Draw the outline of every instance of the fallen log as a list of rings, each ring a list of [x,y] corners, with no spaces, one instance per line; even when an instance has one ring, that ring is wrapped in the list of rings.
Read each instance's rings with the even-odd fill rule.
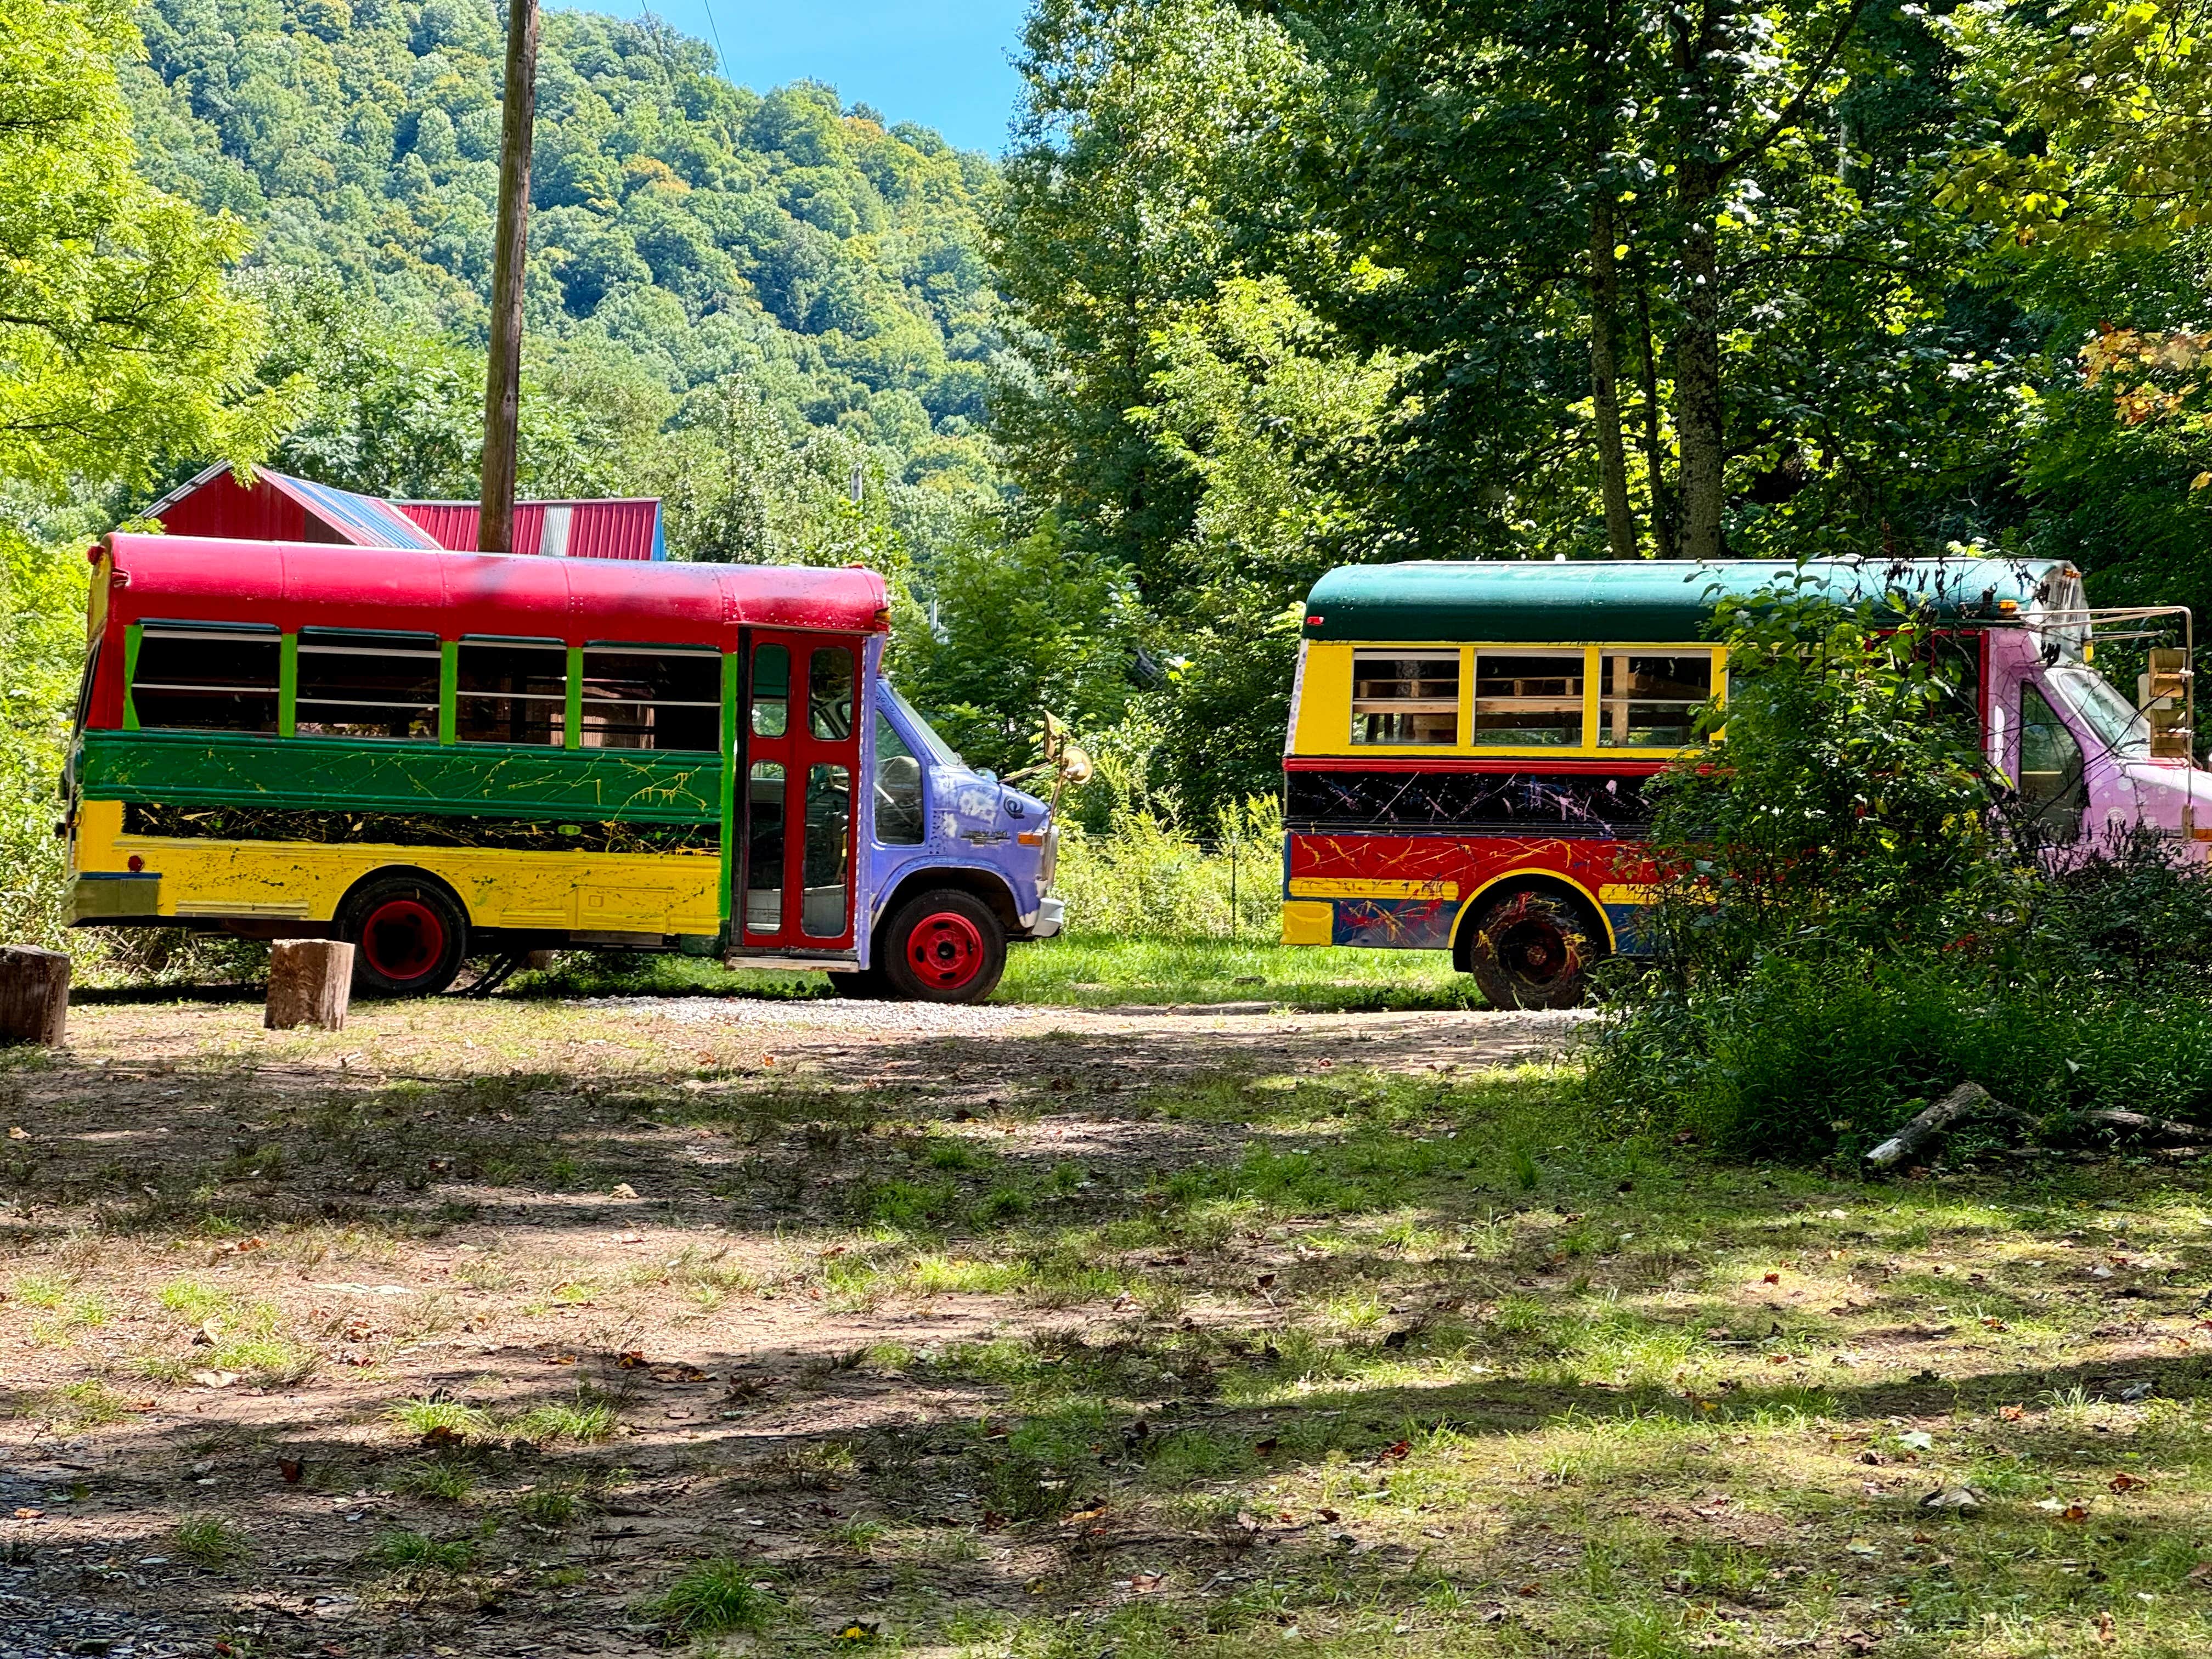
[[[2212,1142],[2212,1129],[2121,1109],[2099,1109],[2082,1114],[2082,1122],[2112,1130],[2118,1133],[2138,1139],[2192,1143]]]
[[[1885,1170],[1899,1164],[1919,1147],[1964,1119],[1975,1116],[2026,1121],[2026,1115],[1997,1102],[1978,1084],[1966,1081],[1909,1121],[1891,1137],[1866,1153],[1864,1162],[1874,1170]]]

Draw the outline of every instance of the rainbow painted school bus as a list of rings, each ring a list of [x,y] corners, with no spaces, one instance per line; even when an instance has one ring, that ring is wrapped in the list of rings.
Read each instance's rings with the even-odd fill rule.
[[[115,534],[93,550],[88,656],[64,784],[71,921],[83,926],[188,925],[260,939],[337,935],[355,942],[357,987],[400,995],[442,991],[472,955],[577,946],[682,951],[747,966],[827,969],[848,993],[951,1001],[980,1000],[998,981],[1008,942],[1057,933],[1062,908],[1050,894],[1058,838],[1046,804],[963,765],[881,676],[890,612],[883,580],[867,570],[655,564]]]
[[[2179,607],[2090,611],[2076,569],[2060,562],[1956,559],[1925,562],[1430,563],[1340,568],[1320,580],[1307,605],[1285,759],[1285,943],[1447,950],[1498,1006],[1569,1006],[1582,1000],[1589,968],[1607,953],[1637,954],[1649,881],[1647,781],[1696,746],[1695,711],[1727,690],[1726,653],[1709,637],[1716,599],[1801,582],[1850,603],[1898,592],[1933,616],[1958,658],[1990,762],[2014,784],[2046,845],[2068,846],[2118,825],[2148,824],[2200,859],[2212,838],[2212,776],[2192,764],[2189,614]],[[2089,665],[2099,635],[2179,636],[2181,647],[2152,648],[2135,705]]]

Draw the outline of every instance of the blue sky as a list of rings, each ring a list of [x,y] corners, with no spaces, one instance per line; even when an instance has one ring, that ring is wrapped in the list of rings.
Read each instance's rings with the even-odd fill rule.
[[[660,0],[650,8],[681,32],[714,46],[718,33],[726,75],[734,81],[760,90],[803,77],[832,84],[848,102],[868,102],[894,123],[908,119],[934,128],[957,146],[1000,154],[1019,86],[1009,62],[1026,9],[1024,0]],[[580,8],[635,17],[637,0],[584,0]]]

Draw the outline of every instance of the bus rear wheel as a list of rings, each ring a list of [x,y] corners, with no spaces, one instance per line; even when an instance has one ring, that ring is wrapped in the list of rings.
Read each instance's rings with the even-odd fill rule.
[[[362,994],[392,996],[428,996],[445,991],[457,976],[466,957],[469,929],[465,912],[448,893],[432,882],[404,875],[375,878],[360,888],[347,902],[342,923],[343,936],[355,945],[354,986]]]
[[[1500,896],[1468,921],[1462,951],[1462,967],[1474,977],[1486,1000],[1498,1009],[1562,1009],[1580,1006],[1587,996],[1589,969],[1602,952],[1602,945],[1580,906],[1561,896],[1525,889]]]
[[[1004,971],[1007,944],[1004,925],[988,906],[971,894],[956,890],[935,890],[917,895],[899,906],[880,934],[878,969],[892,995],[902,1000],[944,1003],[973,1003],[985,1000],[995,988]]]

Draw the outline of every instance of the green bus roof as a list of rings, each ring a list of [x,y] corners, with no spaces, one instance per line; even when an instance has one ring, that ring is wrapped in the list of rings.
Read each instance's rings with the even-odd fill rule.
[[[1419,562],[1336,568],[1319,579],[1307,603],[1304,632],[1309,639],[1361,641],[1685,642],[1707,637],[1711,613],[1720,594],[1747,595],[1803,577],[1817,590],[1844,602],[1878,601],[1892,590],[1942,619],[1972,625],[2011,622],[2043,603],[2063,602],[2051,576],[2071,577],[2063,561],[1954,557],[1934,560],[1734,561],[1697,565],[1678,562]]]

